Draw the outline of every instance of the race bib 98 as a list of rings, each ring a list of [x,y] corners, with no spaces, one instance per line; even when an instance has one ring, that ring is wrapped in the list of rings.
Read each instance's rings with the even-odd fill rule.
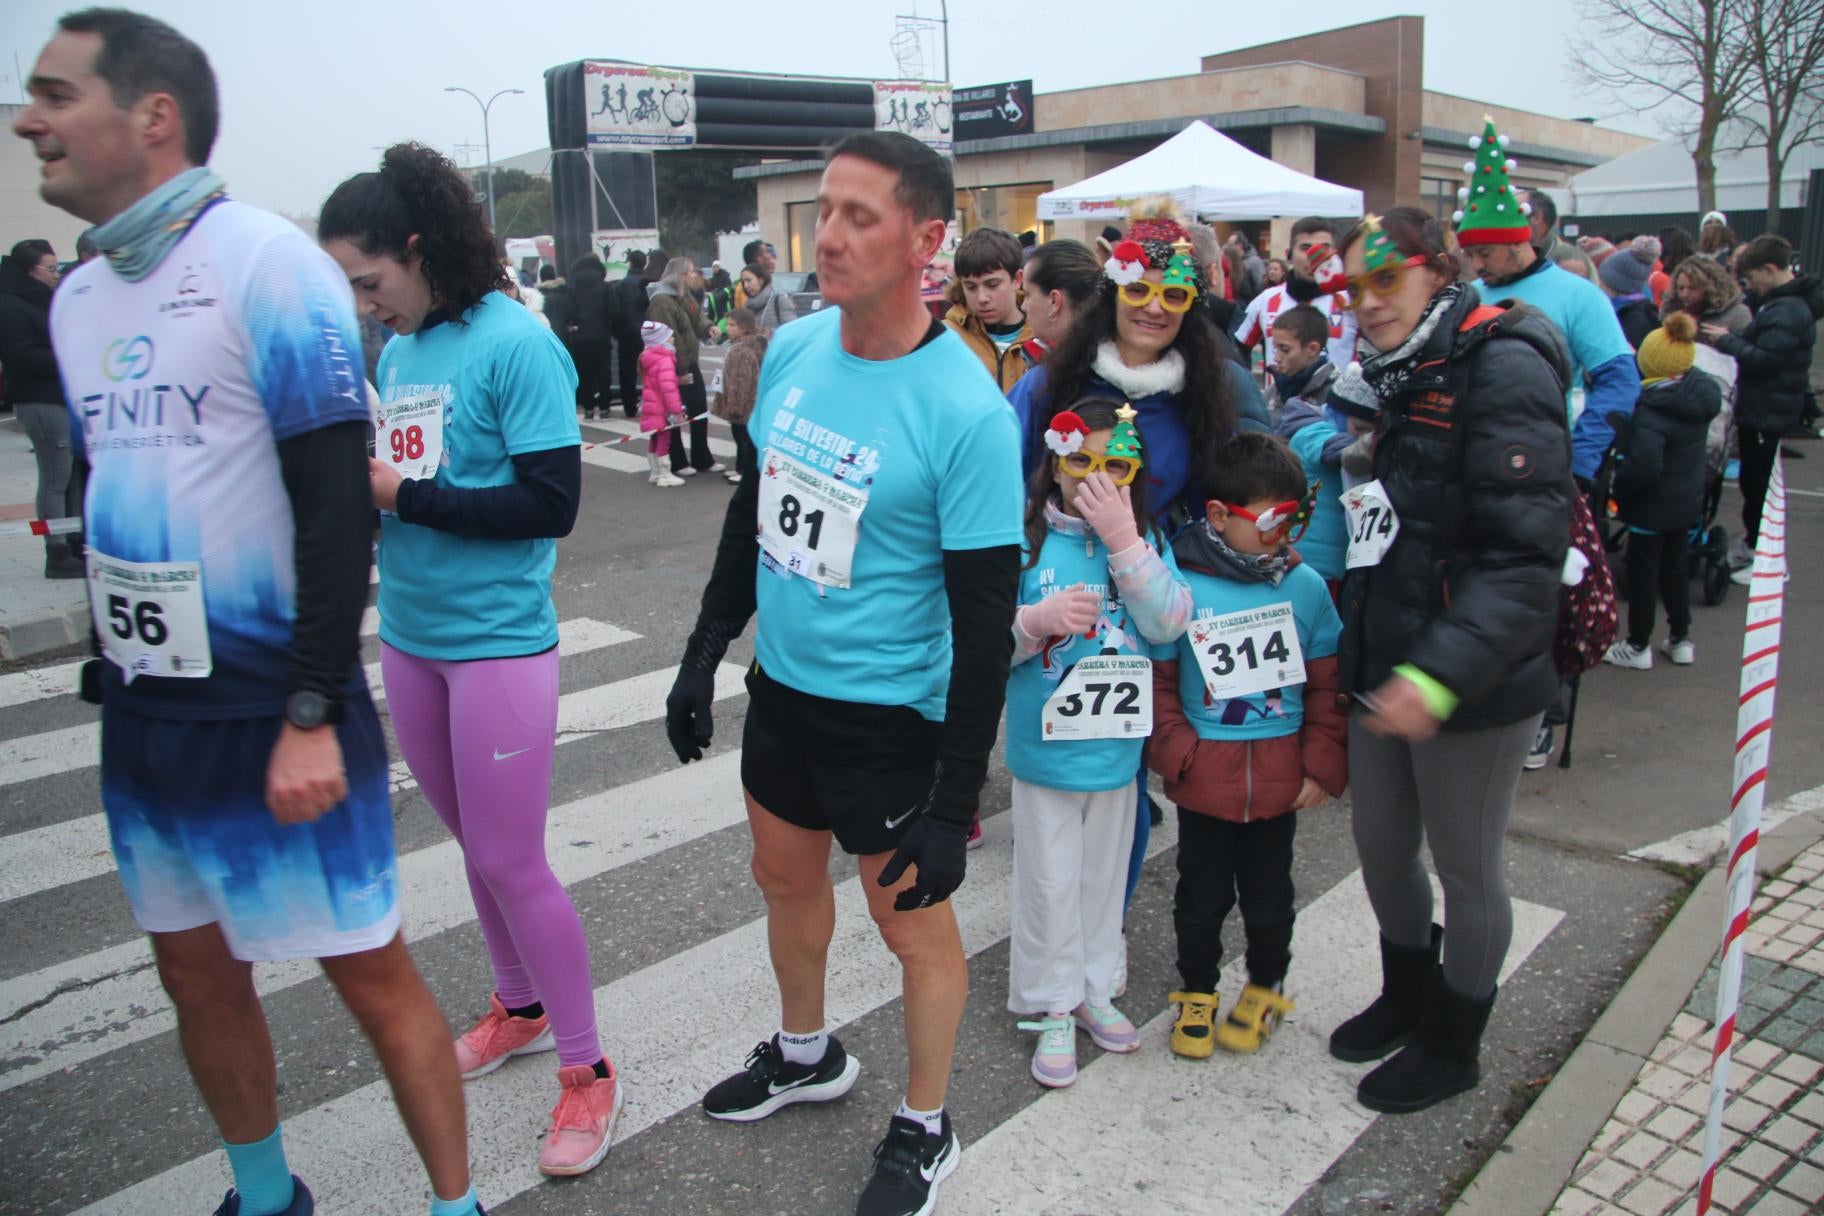
[[[404,478],[422,480],[435,477],[441,465],[443,453],[443,398],[438,393],[404,398],[379,405],[375,418],[377,458],[388,464]]]

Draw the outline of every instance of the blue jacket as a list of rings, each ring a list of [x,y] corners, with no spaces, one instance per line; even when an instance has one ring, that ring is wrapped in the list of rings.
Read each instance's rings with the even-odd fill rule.
[[[1281,406],[1276,430],[1302,462],[1308,484],[1319,484],[1310,524],[1294,546],[1304,562],[1326,580],[1339,581],[1345,574],[1348,534],[1340,496],[1344,489],[1341,466],[1341,453],[1355,442],[1355,438],[1303,398],[1295,398]]]

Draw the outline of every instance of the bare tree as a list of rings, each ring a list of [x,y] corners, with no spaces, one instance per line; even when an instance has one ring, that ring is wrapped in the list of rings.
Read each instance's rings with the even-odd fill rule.
[[[1582,26],[1592,32],[1573,41],[1572,69],[1583,79],[1642,112],[1673,107],[1667,127],[1691,137],[1700,211],[1715,208],[1715,155],[1719,132],[1742,104],[1749,63],[1745,26],[1748,0],[1582,0]]]
[[[1745,105],[1738,116],[1751,136],[1745,146],[1763,146],[1768,170],[1767,231],[1779,229],[1781,181],[1786,161],[1798,146],[1824,137],[1824,0],[1744,0],[1748,10],[1747,36],[1748,68]]]

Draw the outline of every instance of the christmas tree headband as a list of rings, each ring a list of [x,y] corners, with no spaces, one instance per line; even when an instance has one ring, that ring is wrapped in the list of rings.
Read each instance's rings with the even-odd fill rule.
[[[1457,192],[1461,208],[1454,213],[1459,244],[1465,246],[1496,244],[1520,244],[1531,240],[1528,220],[1532,206],[1519,201],[1510,176],[1518,165],[1506,155],[1508,137],[1497,133],[1493,120],[1486,115],[1483,135],[1469,138],[1469,146],[1476,155],[1463,166],[1471,181]]]
[[[1073,410],[1064,410],[1054,415],[1044,436],[1047,448],[1059,457],[1068,457],[1080,450],[1091,429],[1082,417]],[[1134,420],[1137,415],[1130,403],[1124,401],[1115,412],[1116,421],[1105,451],[1105,458],[1131,459],[1137,463],[1142,462],[1142,446]]]

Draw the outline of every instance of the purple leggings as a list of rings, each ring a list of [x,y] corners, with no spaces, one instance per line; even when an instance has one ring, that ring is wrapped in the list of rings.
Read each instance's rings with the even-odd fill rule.
[[[546,1007],[562,1065],[592,1064],[603,1058],[595,1017],[589,953],[578,913],[546,859],[544,843],[557,715],[559,658],[556,648],[537,655],[496,660],[440,661],[418,658],[383,643],[382,666],[389,710],[403,756],[425,795],[463,849],[469,884],[493,967],[496,993],[505,1007],[520,1008],[539,1001]]]

